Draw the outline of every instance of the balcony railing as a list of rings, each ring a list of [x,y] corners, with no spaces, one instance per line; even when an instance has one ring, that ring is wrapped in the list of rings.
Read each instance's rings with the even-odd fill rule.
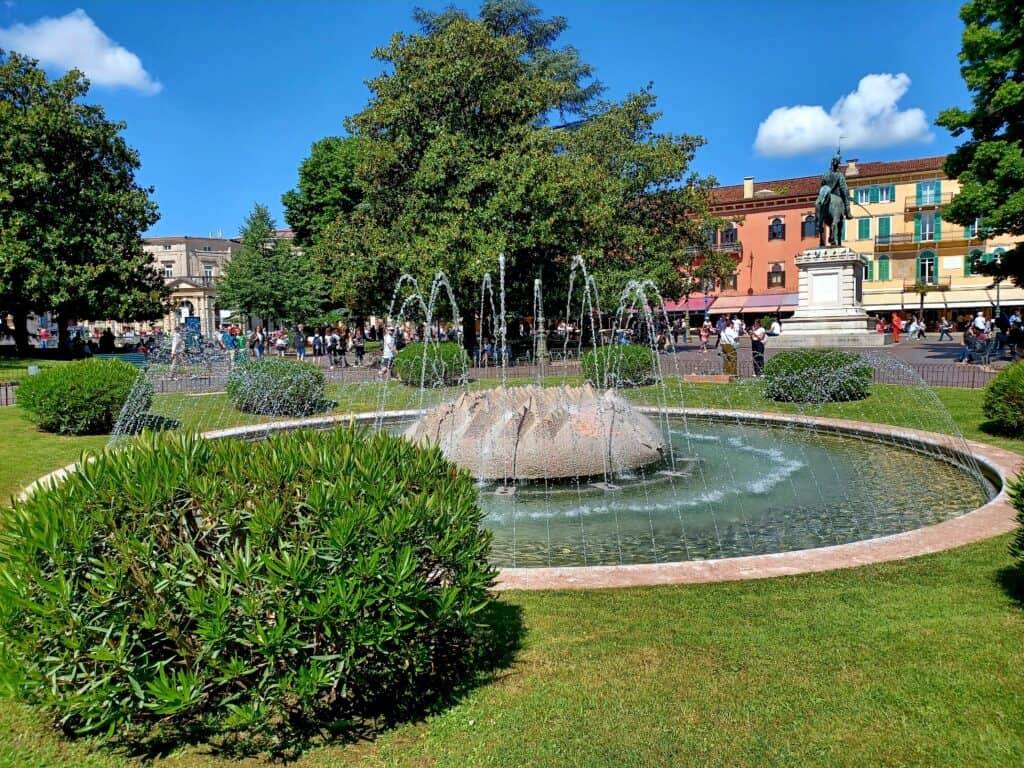
[[[706,247],[702,246],[693,246],[686,249],[687,254],[692,255],[699,255],[708,252],[714,252],[731,254],[736,255],[742,255],[743,251],[743,246],[741,242],[738,241],[730,243],[726,243],[710,244]]]
[[[927,282],[915,279],[904,279],[903,284],[903,291],[906,293],[914,292],[919,293],[926,291],[946,291],[951,289],[951,276],[946,275],[937,277],[931,282]]]
[[[947,204],[952,200],[953,193],[945,193],[939,195],[933,194],[913,195],[905,197],[905,208],[908,210],[917,210],[935,208]]]
[[[185,280],[198,286],[206,288],[213,287],[217,278],[213,276],[175,275],[168,276],[164,275],[165,282],[172,282],[176,280]]]
[[[965,237],[965,228],[951,225],[942,227],[940,232],[941,237],[937,239],[934,232],[917,235],[913,233],[895,233],[887,235],[879,235],[874,238],[875,249],[883,251],[892,246],[920,245],[922,247],[934,247],[948,241],[974,241],[980,243],[985,240],[985,232],[979,232],[973,237]]]

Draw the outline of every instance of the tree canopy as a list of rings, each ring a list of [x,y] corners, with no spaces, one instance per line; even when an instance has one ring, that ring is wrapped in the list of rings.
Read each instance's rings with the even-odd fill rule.
[[[961,190],[944,210],[944,218],[968,226],[980,220],[982,228],[991,235],[1024,235],[1024,5],[1006,0],[974,0],[961,7],[960,16],[965,24],[960,55],[961,73],[972,95],[973,107],[967,110],[956,107],[945,110],[938,117],[937,124],[950,130],[954,137],[968,137],[946,161],[946,174],[960,181]],[[981,271],[1000,277],[1010,277],[1019,285],[1024,285],[1024,246],[1019,245],[1003,255],[1001,263],[980,264]]]
[[[143,188],[134,181],[140,157],[122,138],[125,123],[108,121],[101,106],[82,103],[90,85],[77,69],[51,82],[33,59],[0,50],[0,312],[14,316],[16,344],[24,352],[28,348],[27,315],[52,310],[64,332],[69,322],[77,318],[154,319],[164,314],[167,295],[164,283],[142,245],[141,234],[159,219],[151,188]]]
[[[364,201],[347,216],[336,219],[310,253],[338,299],[359,314],[380,310],[379,297],[389,295],[397,277],[405,271],[428,283],[438,269],[446,272],[461,299],[474,306],[484,272],[496,272],[498,253],[505,253],[511,306],[530,307],[534,277],[541,277],[553,307],[561,299],[574,255],[584,253],[602,286],[619,291],[627,278],[650,278],[662,283],[670,297],[682,289],[679,269],[688,263],[706,225],[711,179],[701,178],[688,169],[702,138],[656,133],[655,97],[648,88],[619,101],[580,104],[582,119],[570,130],[545,124],[543,118],[576,94],[579,84],[535,63],[527,35],[499,33],[494,24],[451,11],[442,24],[433,15],[426,34],[394,36],[389,45],[373,54],[387,65],[383,74],[369,82],[372,95],[367,107],[347,121],[347,129],[361,140],[356,179]],[[549,47],[564,22],[537,38]]]
[[[275,223],[266,205],[256,204],[240,229],[241,247],[227,264],[218,283],[218,304],[221,308],[237,310],[251,317],[258,317],[265,321],[297,322],[318,314],[321,308],[322,297],[321,284],[316,274],[311,270],[308,259],[300,249],[293,248],[287,240],[274,239]]]
[[[355,168],[358,160],[359,140],[353,137],[327,137],[312,144],[310,156],[303,161],[299,168],[299,178],[297,188],[287,192],[282,196],[285,220],[294,231],[296,243],[301,246],[307,246],[316,241],[327,226],[337,218],[349,214],[359,203],[363,196],[355,183]]]

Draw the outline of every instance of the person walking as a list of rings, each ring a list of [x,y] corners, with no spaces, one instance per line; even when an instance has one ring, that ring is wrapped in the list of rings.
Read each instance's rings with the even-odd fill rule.
[[[396,351],[396,344],[393,328],[388,328],[385,332],[383,338],[382,347],[381,364],[378,375],[378,380],[386,380],[390,378]]]
[[[365,351],[366,338],[362,328],[358,327],[355,331],[351,338],[352,347],[354,352],[356,365],[362,368]]]
[[[763,373],[765,358],[765,340],[767,336],[767,332],[763,327],[760,320],[755,320],[753,326],[748,333],[751,339],[752,358],[754,375],[756,377],[761,377]]]
[[[940,319],[939,324],[940,335],[938,341],[943,341],[944,337],[953,342],[953,338],[950,331],[951,331],[952,326],[947,317],[943,315]]]
[[[707,353],[708,349],[708,342],[713,328],[709,318],[705,318],[699,331],[700,345],[701,343],[700,351],[703,353]]]
[[[903,325],[903,321],[898,312],[893,311],[891,321],[892,332],[894,338],[893,343],[896,344],[900,343],[899,338]]]
[[[299,323],[294,335],[294,343],[296,351],[296,356],[299,361],[304,361],[306,356],[306,337],[303,325]]]
[[[730,376],[737,376],[737,351],[738,335],[734,324],[727,323],[721,332],[720,336],[723,359],[723,374]]]

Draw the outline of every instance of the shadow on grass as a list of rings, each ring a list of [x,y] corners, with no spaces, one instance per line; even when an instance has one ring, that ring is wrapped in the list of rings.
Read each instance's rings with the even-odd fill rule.
[[[997,573],[996,577],[997,581],[1006,594],[1021,608],[1024,608],[1024,567],[1016,566],[1011,566],[1000,569]]]
[[[979,425],[979,429],[984,433],[995,436],[1013,438],[1022,436],[1020,430],[1009,429],[998,422],[990,420],[986,420]]]

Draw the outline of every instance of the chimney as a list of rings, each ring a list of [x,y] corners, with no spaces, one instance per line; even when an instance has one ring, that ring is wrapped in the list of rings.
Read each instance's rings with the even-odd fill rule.
[[[751,199],[754,195],[754,176],[746,176],[743,181],[743,199]]]
[[[848,160],[848,164],[845,173],[846,176],[854,176],[859,175],[859,170],[856,165],[858,158],[853,158]]]

